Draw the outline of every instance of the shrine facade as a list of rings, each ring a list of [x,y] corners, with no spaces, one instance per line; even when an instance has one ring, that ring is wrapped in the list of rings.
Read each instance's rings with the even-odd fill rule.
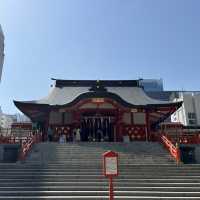
[[[131,140],[151,140],[153,134],[160,123],[164,121],[182,105],[182,102],[161,101],[150,98],[139,84],[139,80],[67,80],[53,79],[54,83],[51,91],[47,97],[34,101],[14,101],[15,106],[31,119],[34,124],[43,131],[44,135],[47,133],[48,127],[51,127],[53,131],[53,137],[56,142],[62,132],[68,136],[71,135],[74,129],[80,128],[81,132],[81,141],[102,141],[117,142],[122,141],[126,136]],[[99,130],[101,133],[101,138],[99,138]]]

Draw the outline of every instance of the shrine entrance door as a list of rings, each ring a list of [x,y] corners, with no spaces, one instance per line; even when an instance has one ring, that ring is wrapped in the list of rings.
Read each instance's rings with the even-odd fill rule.
[[[80,123],[81,133],[81,141],[88,141],[93,142],[91,141],[98,142],[112,142],[116,141],[116,136],[115,131],[116,133],[115,126],[115,116],[109,115],[110,116],[98,114],[93,114],[84,113],[86,114],[82,114]]]

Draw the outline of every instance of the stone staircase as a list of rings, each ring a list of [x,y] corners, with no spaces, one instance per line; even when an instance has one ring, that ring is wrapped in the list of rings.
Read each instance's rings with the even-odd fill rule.
[[[147,199],[153,200],[162,199],[178,200],[187,199],[200,199],[200,165],[184,165],[176,166],[175,162],[171,160],[167,152],[157,143],[134,142],[132,143],[69,143],[65,144],[49,143],[43,143],[35,145],[25,163],[7,164],[0,164],[0,199],[51,199],[55,200],[60,199],[66,199],[81,200],[85,199],[101,200],[108,199],[108,180],[102,176],[101,154],[107,150],[113,150],[119,153],[120,159],[120,165],[119,167],[120,173],[119,177],[114,179],[115,192],[116,198],[125,200],[132,199],[136,200]]]
[[[64,144],[54,143],[43,143],[35,145],[33,149],[26,162],[43,163],[50,163],[81,164],[85,163],[92,164],[101,165],[102,155],[106,150],[112,150],[119,153],[119,160],[121,164],[147,164],[145,163],[151,164],[160,163],[158,164],[175,163],[167,152],[159,143],[144,142],[122,143],[90,143],[84,142],[82,143],[68,143]]]

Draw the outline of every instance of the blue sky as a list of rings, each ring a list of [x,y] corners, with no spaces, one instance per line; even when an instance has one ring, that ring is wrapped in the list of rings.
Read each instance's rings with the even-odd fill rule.
[[[149,78],[164,78],[164,86],[166,90],[200,90],[200,11],[200,0],[55,0],[0,0],[0,20],[5,36],[5,60],[2,81],[0,85],[0,104],[4,112],[11,113],[18,112],[13,103],[13,99],[18,100],[29,100],[38,99],[48,94],[52,82],[49,78],[74,79],[128,79]]]

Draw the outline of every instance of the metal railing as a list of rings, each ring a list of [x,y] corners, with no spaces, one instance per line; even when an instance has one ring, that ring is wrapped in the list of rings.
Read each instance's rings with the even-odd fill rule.
[[[21,144],[21,148],[19,158],[19,160],[24,160],[29,152],[32,148],[33,144],[38,143],[42,141],[42,134],[33,134],[31,135],[24,140]]]
[[[175,159],[177,162],[178,164],[180,161],[180,150],[178,145],[176,144],[175,146],[173,143],[169,138],[166,137],[168,136],[162,135],[161,134],[161,138],[160,138],[162,143],[169,152],[174,159],[175,157]]]

